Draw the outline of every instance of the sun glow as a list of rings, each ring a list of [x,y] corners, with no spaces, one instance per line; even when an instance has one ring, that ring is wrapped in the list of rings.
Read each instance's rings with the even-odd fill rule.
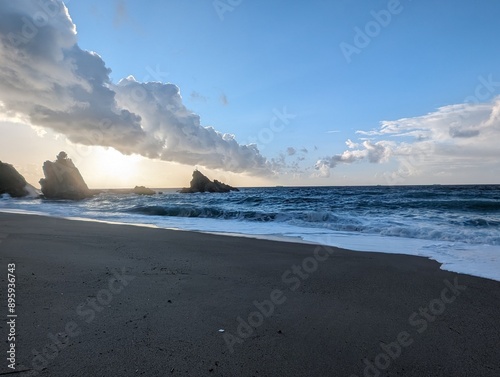
[[[141,157],[137,155],[124,155],[113,149],[100,149],[96,155],[97,160],[99,161],[96,173],[99,177],[101,182],[105,183],[105,187],[117,188],[134,186],[139,178],[139,172],[138,165],[141,159]]]

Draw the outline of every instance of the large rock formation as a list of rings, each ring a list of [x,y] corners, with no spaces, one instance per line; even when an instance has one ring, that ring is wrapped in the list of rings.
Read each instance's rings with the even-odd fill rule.
[[[238,189],[223,183],[216,180],[212,181],[196,169],[193,173],[189,188],[183,188],[178,192],[185,193],[207,192],[214,193],[223,193],[233,191],[239,191]]]
[[[37,194],[35,188],[26,182],[25,178],[11,165],[0,161],[0,194],[7,194],[13,197],[36,196]]]
[[[40,183],[42,192],[46,198],[57,199],[65,199],[78,200],[91,197],[92,193],[89,189],[79,171],[68,157],[65,152],[60,152],[55,162],[46,161],[43,166],[43,170],[45,178],[40,180]]]

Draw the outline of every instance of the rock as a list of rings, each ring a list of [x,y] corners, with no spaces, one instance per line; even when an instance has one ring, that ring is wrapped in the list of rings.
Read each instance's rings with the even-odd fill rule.
[[[192,193],[201,192],[220,193],[224,193],[232,191],[239,191],[238,189],[223,183],[216,180],[212,181],[196,169],[193,173],[189,188],[184,188],[179,191],[181,193]]]
[[[13,197],[38,196],[35,188],[31,185],[27,183],[24,177],[10,164],[4,163],[0,161],[0,194],[7,194]]]
[[[91,197],[92,194],[80,173],[71,160],[67,156],[66,152],[60,152],[55,162],[47,161],[46,160],[43,166],[44,178],[40,180],[41,189],[44,196],[51,199],[63,199],[78,200]]]
[[[135,186],[134,190],[133,188],[133,193],[141,195],[154,195],[155,193],[156,192],[144,186]]]

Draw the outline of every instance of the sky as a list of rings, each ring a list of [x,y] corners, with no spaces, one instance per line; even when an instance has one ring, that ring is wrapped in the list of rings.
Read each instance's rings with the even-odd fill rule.
[[[213,179],[218,179],[235,186],[263,186],[459,184],[500,183],[500,51],[495,42],[500,32],[500,3],[493,0],[480,1],[342,0],[297,2],[253,0],[150,0],[70,1],[47,0],[0,0],[0,160],[13,164],[35,187],[42,176],[42,161],[54,159],[61,149],[67,152],[91,188],[147,186],[152,187],[180,187],[188,185],[193,169],[197,168]]]

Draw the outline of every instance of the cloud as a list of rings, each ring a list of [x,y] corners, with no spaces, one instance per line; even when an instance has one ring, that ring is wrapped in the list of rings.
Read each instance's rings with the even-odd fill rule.
[[[364,149],[352,150],[347,150],[340,154],[322,158],[316,163],[315,168],[321,172],[322,172],[322,176],[329,176],[329,172],[325,175],[327,169],[334,168],[340,163],[348,164],[367,159],[371,163],[379,163],[388,161],[392,152],[390,145],[384,141],[373,143],[369,141],[364,141],[362,145]]]
[[[288,147],[286,151],[288,155],[288,156],[292,156],[296,154],[296,149],[292,147]]]
[[[394,159],[400,163],[398,170],[392,173],[401,175],[403,169],[406,176],[434,172],[438,174],[448,169],[477,170],[486,165],[496,164],[500,157],[500,149],[496,143],[500,138],[500,96],[487,103],[461,104],[445,106],[425,115],[411,118],[404,118],[393,121],[382,121],[379,128],[368,131],[357,131],[357,135],[370,136],[361,143],[356,143],[349,139],[345,142],[349,149],[342,153],[324,157],[318,160],[315,166],[319,176],[329,177],[331,169],[341,163],[348,164],[356,162],[365,161],[372,163],[383,163]]]
[[[255,145],[239,145],[233,135],[221,133],[210,127],[201,126],[200,117],[184,107],[179,88],[175,85],[155,82],[139,83],[131,76],[114,85],[109,78],[110,70],[97,53],[81,49],[77,43],[76,28],[64,4],[60,1],[19,0],[15,1],[0,1],[0,117],[6,120],[21,122],[52,129],[64,135],[74,143],[112,147],[125,154],[138,154],[148,157],[217,169],[255,174],[270,174],[272,164],[262,156]],[[126,14],[126,8],[122,8],[120,15]]]
[[[464,129],[458,126],[454,126],[449,128],[449,133],[452,138],[469,138],[478,136],[481,132],[479,130],[471,129]]]
[[[154,157],[164,160],[178,162],[191,165],[199,164],[211,168],[223,168],[235,172],[245,172],[264,173],[268,168],[266,159],[261,156],[255,145],[241,145],[236,142],[234,135],[221,133],[210,127],[202,127],[200,123],[200,117],[186,108],[183,104],[179,88],[173,84],[164,84],[156,82],[140,83],[131,76],[121,80],[114,88],[117,103],[135,113],[140,114],[144,131],[148,135],[154,135],[154,141],[161,141],[161,147],[153,150],[158,153]]]
[[[351,149],[358,148],[360,144],[352,142],[349,138],[346,142],[346,144],[350,150]]]

